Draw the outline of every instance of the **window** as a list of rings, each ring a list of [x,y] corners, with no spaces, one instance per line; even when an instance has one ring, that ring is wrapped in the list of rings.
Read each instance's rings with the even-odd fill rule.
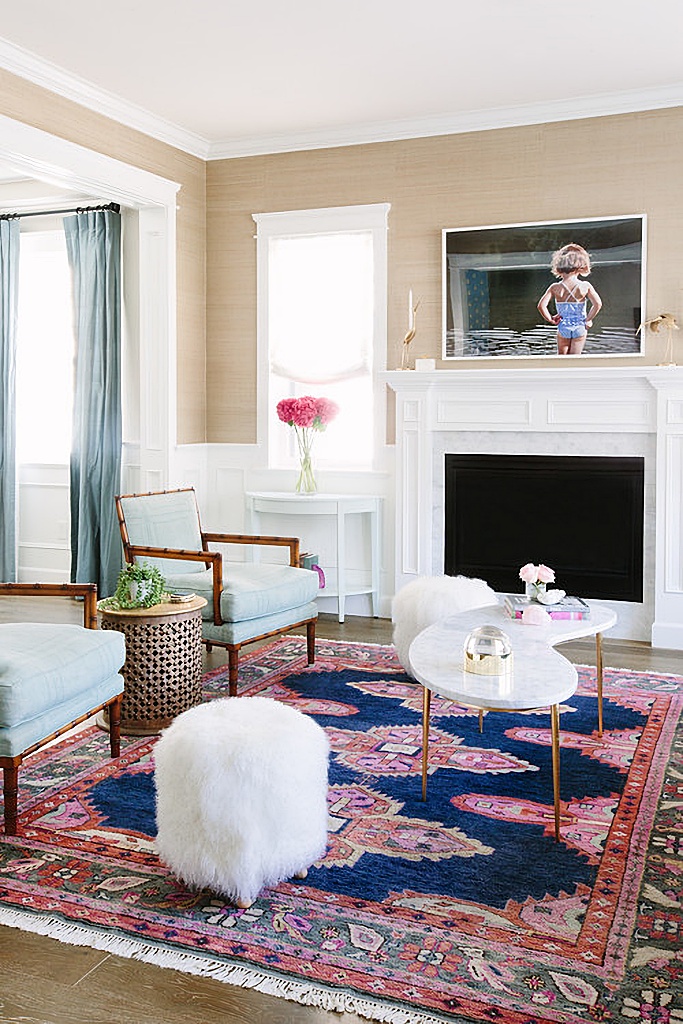
[[[21,233],[16,372],[17,458],[18,464],[37,463],[69,464],[71,446],[74,360],[75,346],[74,340],[71,275],[67,257],[64,230]]]
[[[260,433],[268,439],[269,466],[276,468],[295,467],[298,458],[294,434],[277,419],[276,406],[279,399],[310,394],[335,400],[341,410],[331,426],[316,439],[315,464],[328,469],[372,469],[382,420],[375,371],[384,367],[386,355],[386,239],[388,204],[375,205],[254,216],[258,226],[259,303]]]

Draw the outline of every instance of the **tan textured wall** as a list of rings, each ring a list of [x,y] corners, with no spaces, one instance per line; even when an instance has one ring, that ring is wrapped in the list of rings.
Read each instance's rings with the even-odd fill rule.
[[[58,96],[0,69],[0,113],[70,141],[180,183],[182,187],[178,195],[177,234],[177,264],[178,286],[177,306],[178,352],[178,443],[204,442],[206,429],[205,346],[206,166],[204,162]]]
[[[253,213],[390,201],[388,345],[387,366],[392,369],[400,362],[400,343],[406,328],[407,293],[411,287],[421,303],[412,355],[441,355],[441,232],[443,228],[641,213],[648,214],[647,314],[671,311],[683,317],[683,281],[680,256],[683,233],[683,108],[434,138],[210,162],[207,169],[207,440],[214,442],[251,442],[255,439],[256,347],[256,269]],[[661,358],[665,339],[649,333],[645,340],[644,362],[655,363]],[[448,369],[487,365],[471,361],[448,361]],[[496,367],[521,363],[498,359]],[[632,357],[606,362],[634,363]],[[538,360],[525,360],[524,366],[540,365]]]

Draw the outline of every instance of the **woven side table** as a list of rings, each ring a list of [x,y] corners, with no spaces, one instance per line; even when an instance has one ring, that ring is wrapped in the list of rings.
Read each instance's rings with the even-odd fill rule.
[[[129,735],[158,733],[169,725],[176,716],[201,702],[202,652],[202,625],[201,610],[207,603],[203,598],[196,597],[183,604],[163,603],[148,608],[114,609],[98,608],[101,628],[123,632],[126,645],[126,660],[122,672],[125,684],[121,713],[121,731]]]

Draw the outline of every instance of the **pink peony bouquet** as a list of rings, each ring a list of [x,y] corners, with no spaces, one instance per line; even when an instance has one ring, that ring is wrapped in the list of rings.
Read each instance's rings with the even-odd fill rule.
[[[550,583],[555,581],[555,571],[542,564],[536,565],[532,563],[528,563],[519,570],[519,578],[526,583],[535,585],[540,583],[545,584]]]
[[[317,488],[311,460],[311,451],[316,432],[324,431],[329,423],[333,420],[339,411],[338,405],[330,399],[310,396],[304,396],[297,398],[284,398],[276,406],[278,418],[294,428],[298,445],[301,467],[296,487],[297,492],[315,492]]]

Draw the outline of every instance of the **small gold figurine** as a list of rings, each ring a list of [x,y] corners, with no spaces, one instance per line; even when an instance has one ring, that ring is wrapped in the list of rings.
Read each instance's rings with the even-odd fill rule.
[[[402,351],[401,370],[405,370],[409,369],[409,347],[416,334],[416,314],[420,304],[420,299],[413,306],[413,294],[411,289],[409,293],[409,307],[408,330],[403,340]]]
[[[663,362],[658,365],[671,366],[676,366],[673,353],[673,330],[680,330],[675,317],[672,313],[662,313],[644,322],[638,329],[638,333],[643,326],[648,327],[655,333],[659,333],[660,328],[663,327],[667,330],[667,344]]]

